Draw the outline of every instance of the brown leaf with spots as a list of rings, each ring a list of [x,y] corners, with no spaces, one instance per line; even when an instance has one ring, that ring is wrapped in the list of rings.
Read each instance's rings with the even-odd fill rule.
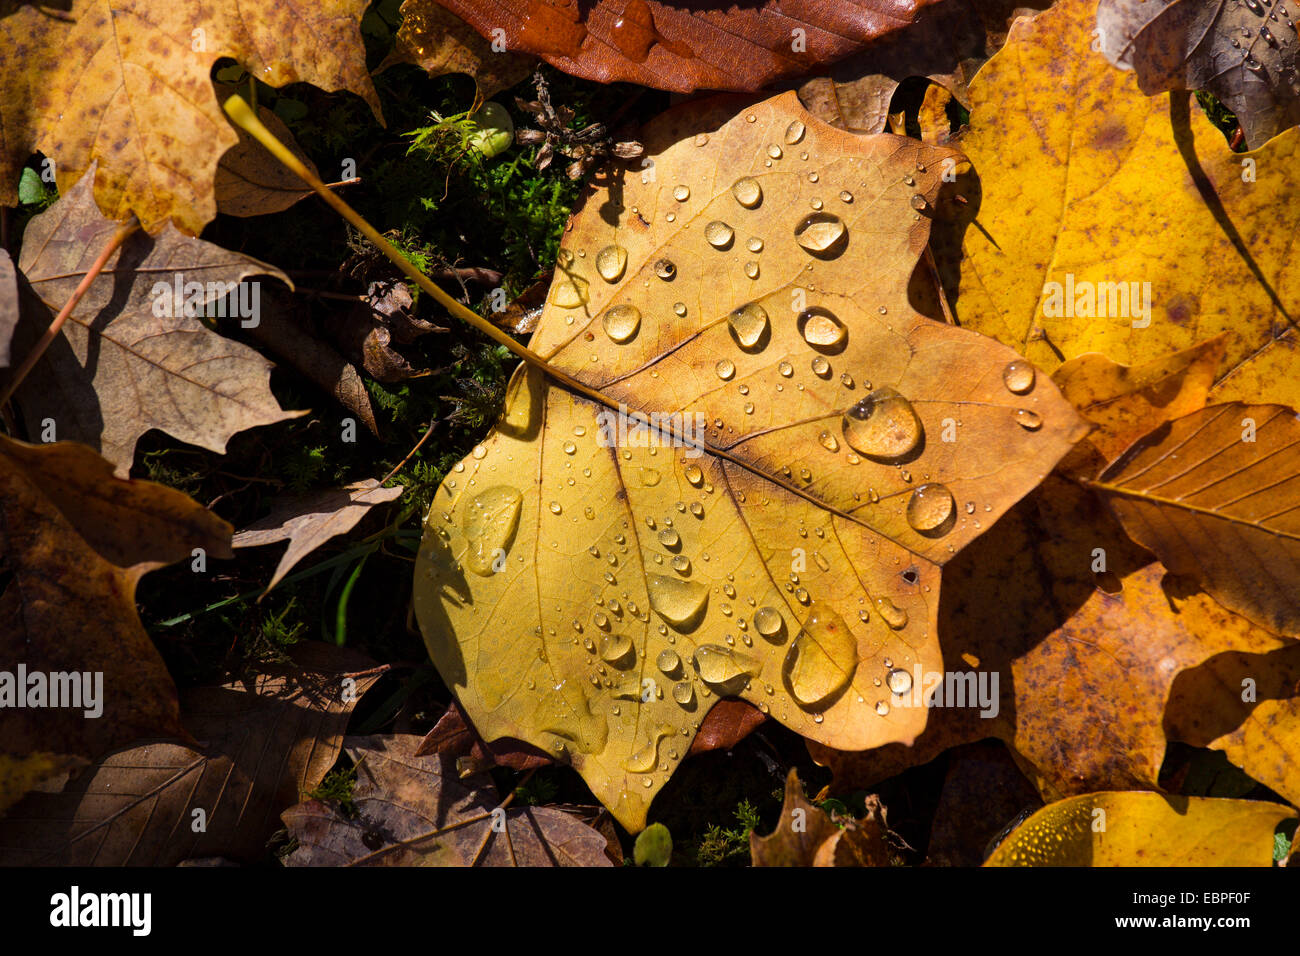
[[[0,567],[4,570],[0,606],[0,656],[4,669],[0,689],[0,749],[19,756],[39,751],[93,757],[142,736],[183,736],[174,683],[136,614],[134,595],[139,578],[148,570],[189,557],[199,547],[212,557],[230,557],[230,526],[178,491],[154,483],[116,479],[108,462],[84,446],[66,442],[32,446],[0,435]],[[30,682],[39,673],[52,696],[56,683],[62,688],[60,707],[19,706],[38,685]],[[76,675],[71,683],[52,674]],[[24,668],[30,680],[21,681],[19,667]]]
[[[863,49],[870,41],[908,29],[921,9],[934,0],[760,0],[742,5],[708,2],[684,5],[655,0],[487,0],[438,0],[489,39],[499,29],[507,50],[539,55],[562,71],[601,83],[628,82],[682,93],[700,89],[744,91],[759,90],[781,79],[801,75]]]
[[[507,807],[492,791],[490,778],[481,776],[463,783],[452,776],[439,756],[416,756],[420,738],[411,734],[346,738],[345,747],[358,772],[352,796],[356,814],[346,817],[328,804],[313,800],[288,808],[281,816],[299,846],[284,860],[286,866],[613,866],[605,851],[605,837],[575,817],[549,807]]]
[[[1103,53],[1114,65],[1136,72],[1141,91],[1149,95],[1172,90],[1207,90],[1215,94],[1238,117],[1248,148],[1253,149],[1284,130],[1300,123],[1300,43],[1294,18],[1300,18],[1300,5],[1291,0],[1247,0],[1231,3],[1200,0],[1101,0],[1096,9],[1096,23]]]
[[[329,91],[348,89],[362,97],[379,116],[378,102],[365,65],[359,25],[367,0],[321,0],[305,5],[275,2],[248,4],[233,0],[74,0],[64,17],[30,4],[7,5],[0,21],[0,104],[0,204],[13,206],[19,167],[29,153],[38,150],[54,160],[59,190],[66,193],[98,161],[93,197],[108,218],[119,219],[133,211],[151,234],[170,222],[194,236],[217,214],[214,184],[218,163],[239,138],[222,113],[209,75],[218,58],[232,57],[260,80],[276,87],[304,81]]]
[[[526,79],[534,69],[537,61],[533,56],[497,49],[463,20],[433,0],[404,0],[400,10],[402,18],[394,48],[375,72],[380,72],[397,63],[413,63],[433,76],[460,73],[472,77],[477,85],[480,98],[486,99]]]
[[[236,534],[232,542],[235,548],[256,547],[287,540],[289,544],[266,588],[270,590],[304,557],[333,537],[349,532],[374,506],[397,500],[404,490],[401,485],[384,488],[374,479],[367,479],[336,489],[327,489],[300,496],[283,499],[275,503],[271,514]]]
[[[249,275],[269,275],[288,283],[288,278],[272,266],[184,235],[168,224],[156,238],[137,231],[110,257],[54,341],[15,393],[30,435],[43,435],[52,419],[57,437],[87,443],[113,462],[121,476],[130,470],[138,437],[155,427],[183,441],[223,454],[228,439],[239,430],[300,416],[281,409],[268,387],[272,364],[251,348],[208,330],[195,313],[240,313],[227,321],[256,321],[260,308],[259,283],[240,285]],[[25,231],[19,267],[39,299],[19,323],[18,352],[25,355],[70,297],[119,224],[104,218],[91,198],[89,174],[46,211],[30,220]]]
[[[819,867],[890,866],[890,852],[885,840],[886,827],[879,798],[868,798],[868,814],[860,820],[840,817],[834,818],[807,801],[795,770],[791,769],[787,776],[783,806],[777,828],[765,838],[752,831],[749,835],[752,864],[759,867],[815,866]]]
[[[57,793],[31,794],[0,821],[0,865],[170,866],[190,857],[223,856],[249,864],[263,861],[280,812],[318,785],[337,759],[352,709],[377,676],[347,676],[371,668],[373,662],[354,651],[313,642],[292,647],[287,664],[260,664],[254,674],[214,687],[198,687],[182,695],[186,725],[200,742],[198,748],[170,742],[145,742],[103,757]]]

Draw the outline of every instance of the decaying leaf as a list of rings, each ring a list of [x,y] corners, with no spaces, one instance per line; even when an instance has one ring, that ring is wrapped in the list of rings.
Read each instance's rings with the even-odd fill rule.
[[[1160,426],[1134,444],[1089,486],[1102,493],[1132,538],[1156,554],[1169,570],[1194,579],[1226,606],[1274,632],[1295,636],[1300,634],[1300,420],[1291,408],[1232,403],[1211,406]]]
[[[502,39],[507,50],[536,54],[566,73],[603,83],[626,82],[683,93],[699,89],[756,91],[782,78],[800,75],[862,49],[868,42],[906,28],[931,0],[766,0],[738,5],[715,2],[677,4],[654,0],[492,0],[438,0],[443,5],[474,26],[484,37]]]
[[[499,738],[489,743],[484,742],[453,700],[438,722],[424,737],[414,752],[415,757],[439,755],[457,762],[457,776],[465,776],[465,770],[478,771],[491,765],[499,765],[522,771],[545,766],[554,762],[546,754],[527,744],[506,738]]]
[[[493,49],[492,44],[456,15],[433,0],[404,0],[400,10],[402,18],[394,49],[375,72],[381,71],[397,63],[413,63],[434,76],[457,73],[467,74],[475,80],[481,98],[485,99],[526,79],[535,67],[536,59],[528,55]]]
[[[1160,424],[1203,408],[1222,361],[1226,338],[1223,334],[1187,349],[1134,366],[1118,364],[1098,353],[1088,353],[1067,361],[1053,373],[1053,380],[1082,416],[1095,426],[1093,431],[1068,454],[1059,469],[1080,477],[1093,477],[1127,447]]]
[[[88,762],[85,758],[38,751],[20,756],[0,752],[0,818],[16,803],[31,791],[61,776],[65,777],[72,771],[84,767]]]
[[[1084,0],[1061,0],[1034,18],[1017,21],[1003,50],[989,60],[972,83],[971,133],[961,143],[981,181],[970,208],[980,224],[965,230],[960,286],[954,307],[959,322],[1016,348],[1046,371],[1087,352],[1101,352],[1115,362],[1136,365],[1226,333],[1225,356],[1209,400],[1300,405],[1300,379],[1294,374],[1300,294],[1285,240],[1296,230],[1290,171],[1300,163],[1300,134],[1291,130],[1250,154],[1234,154],[1200,109],[1189,109],[1186,94],[1145,97],[1131,74],[1116,70],[1090,48],[1095,5]],[[936,255],[947,262],[953,250],[941,242]],[[1191,263],[1213,263],[1210,272]]]
[[[1229,761],[1294,804],[1300,804],[1300,644],[1292,643],[1263,654],[1225,653],[1179,675],[1173,685],[1165,720],[1171,738],[1223,751]]]
[[[902,685],[910,695],[935,699],[927,727],[912,750],[895,745],[864,753],[846,753],[810,743],[814,758],[835,770],[834,793],[864,787],[933,758],[947,748],[992,736],[1002,738],[1046,800],[1104,789],[1154,789],[1166,751],[1165,705],[1178,674],[1226,651],[1267,652],[1284,643],[1167,572],[1131,541],[1098,497],[1064,479],[1052,477],[946,568],[939,624],[947,673],[912,673]]]
[[[12,260],[7,251],[0,249],[0,367],[7,367],[10,363],[11,342],[19,317],[19,302],[16,275]]]
[[[139,578],[150,569],[189,557],[196,547],[213,557],[230,557],[230,526],[179,492],[154,483],[114,478],[109,464],[90,449],[70,442],[31,446],[0,435],[0,564],[4,571],[0,605],[0,660],[3,664],[0,689],[0,749],[15,755],[43,752],[94,757],[140,736],[183,736],[174,683],[135,613],[134,594]]]
[[[859,137],[817,122],[790,92],[739,111],[733,97],[671,111],[643,130],[653,176],[612,172],[585,200],[565,236],[548,304],[531,344],[552,366],[600,392],[613,409],[548,383],[535,369],[521,367],[512,380],[500,424],[442,485],[430,510],[416,576],[415,609],[435,664],[484,738],[515,736],[573,764],[624,826],[635,831],[716,699],[737,695],[803,735],[854,750],[914,738],[924,726],[925,708],[893,708],[880,686],[893,668],[941,669],[935,627],[940,566],[1039,481],[1084,428],[1048,379],[996,342],[922,317],[909,306],[908,285],[927,235],[948,152],[894,136]],[[652,435],[619,415],[620,406],[659,424]]]
[[[1300,122],[1300,73],[1297,69],[1300,48],[1293,16],[1300,17],[1300,5],[1290,5],[1284,0],[1208,3],[1201,0],[1101,0],[1096,10],[1096,25],[1102,53],[1117,66],[1135,71],[1143,93],[1154,94],[1172,90],[1209,90],[1227,105],[1239,119],[1248,148],[1257,148],[1271,137]]]
[[[219,855],[250,864],[263,859],[280,811],[301,799],[301,794],[316,787],[337,759],[349,715],[376,675],[349,676],[349,672],[366,670],[374,663],[355,651],[312,642],[291,649],[292,663],[262,665],[253,677],[189,691],[184,696],[186,723],[203,749],[167,742],[143,743],[103,757],[58,793],[31,794],[0,821],[0,861],[3,865],[170,866],[188,858]]]
[[[409,734],[346,738],[345,747],[358,772],[352,795],[356,816],[346,817],[320,801],[307,801],[284,811],[282,817],[299,846],[284,860],[287,866],[611,866],[602,835],[573,816],[548,807],[505,807],[492,791],[490,778],[480,777],[467,785],[446,772],[439,756],[415,757],[420,738]]]
[[[0,21],[0,48],[20,53],[0,60],[0,137],[0,205],[14,205],[19,165],[37,149],[54,160],[59,190],[66,193],[98,161],[93,197],[107,216],[118,219],[133,211],[152,234],[170,220],[192,236],[215,216],[214,178],[219,160],[239,139],[222,113],[210,79],[213,63],[231,56],[261,81],[276,86],[305,81],[328,91],[348,89],[363,97],[379,116],[378,100],[366,69],[359,22],[368,4],[365,0],[321,0],[307,5],[273,2],[250,5],[234,0],[180,0],[161,6],[149,0],[73,0],[67,16],[54,16],[32,4],[8,4]]]
[[[58,438],[80,441],[102,452],[124,476],[131,467],[138,438],[152,427],[185,441],[222,454],[229,436],[244,429],[302,415],[281,410],[269,388],[271,364],[253,349],[212,332],[194,315],[213,310],[252,323],[260,310],[258,283],[240,285],[247,276],[262,274],[292,283],[276,268],[185,235],[168,224],[156,238],[137,232],[114,254],[73,311],[61,332],[16,393],[31,435],[44,435],[51,419]],[[48,210],[32,219],[25,230],[19,267],[44,305],[23,316],[18,338],[28,348],[57,315],[119,224],[102,217],[91,196],[91,175],[86,176]]]
[[[235,535],[231,544],[238,548],[261,546],[286,540],[290,543],[265,590],[270,590],[304,557],[333,537],[350,531],[374,506],[395,500],[403,493],[403,486],[381,487],[376,479],[367,479],[336,489],[328,489],[280,501],[273,507],[271,514]]]
[[[1273,832],[1279,822],[1297,814],[1293,808],[1268,802],[1167,796],[1149,792],[1102,792],[1077,796],[1046,806],[1013,832],[988,859],[986,866],[1268,866],[1272,865]]]
[[[353,362],[363,367],[370,377],[386,383],[398,382],[420,374],[393,346],[394,341],[399,344],[409,344],[428,332],[445,330],[410,313],[412,298],[408,287],[403,283],[372,282],[365,296],[351,308],[331,315],[326,321],[326,330]]]
[[[786,781],[784,801],[779,822],[772,834],[762,838],[753,830],[749,835],[752,864],[761,867],[792,866],[844,867],[849,866],[890,866],[890,851],[885,839],[884,813],[878,797],[868,798],[868,814],[861,819],[835,819],[805,799],[795,769],[790,769]]]
[[[248,217],[283,211],[312,192],[299,178],[273,157],[241,127],[237,132],[239,142],[221,157],[214,177],[214,193],[219,212],[240,217]],[[258,118],[313,174],[318,175],[318,170],[310,158],[303,153],[286,125],[273,111],[265,107],[258,107]],[[237,90],[222,86],[218,91],[218,98],[223,101]]]

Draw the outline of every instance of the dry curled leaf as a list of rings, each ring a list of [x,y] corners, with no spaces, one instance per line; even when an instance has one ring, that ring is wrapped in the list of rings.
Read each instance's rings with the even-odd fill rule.
[[[1293,16],[1300,17],[1300,5],[1281,0],[1248,0],[1230,3],[1199,0],[1100,0],[1095,16],[1101,52],[1116,66],[1136,71],[1139,87],[1148,95],[1173,90],[1210,90],[1239,118],[1248,148],[1257,148],[1271,137],[1300,122],[1300,73],[1297,69],[1300,41]]]
[[[366,479],[337,489],[328,489],[275,502],[270,515],[237,533],[231,543],[237,548],[254,547],[288,540],[289,544],[266,588],[270,590],[304,557],[333,537],[348,532],[375,506],[396,500],[403,493],[403,486],[381,487],[376,479]]]
[[[441,757],[414,755],[421,739],[407,734],[346,738],[345,749],[358,770],[352,793],[355,815],[346,817],[321,801],[308,801],[287,809],[281,816],[299,846],[285,859],[286,866],[613,866],[605,851],[605,837],[572,815],[547,807],[504,807],[491,789],[490,778],[480,777],[464,784],[445,772]]]
[[[1162,425],[1139,440],[1089,485],[1104,495],[1132,538],[1155,553],[1169,570],[1194,579],[1225,605],[1277,634],[1300,635],[1300,419],[1290,407],[1231,404],[1211,406]]]
[[[209,74],[216,60],[232,57],[260,80],[276,87],[304,81],[329,91],[349,89],[361,96],[379,116],[378,102],[365,65],[359,23],[368,3],[363,0],[322,0],[304,5],[273,1],[252,5],[233,0],[178,0],[163,5],[147,0],[74,0],[64,17],[30,4],[7,4],[0,22],[0,104],[0,205],[14,205],[19,166],[37,149],[54,160],[60,192],[67,192],[98,161],[93,197],[108,218],[124,218],[133,211],[152,234],[169,221],[194,236],[216,215],[214,180],[219,160],[239,139],[221,111]]]
[[[433,76],[459,73],[471,76],[477,85],[479,96],[485,99],[526,79],[535,67],[536,61],[533,56],[493,49],[492,44],[461,19],[433,0],[404,0],[400,9],[401,21],[393,50],[377,68],[376,73],[398,63],[413,63]]]
[[[924,726],[925,708],[891,708],[877,685],[895,665],[940,669],[935,623],[940,566],[1043,477],[1084,428],[1049,380],[996,342],[923,318],[909,305],[908,290],[940,191],[943,160],[954,154],[893,136],[859,137],[820,124],[788,93],[745,109],[729,97],[669,112],[643,131],[654,173],[624,177],[616,170],[589,195],[567,231],[544,315],[531,344],[550,364],[640,415],[679,415],[666,440],[628,441],[612,409],[556,386],[531,367],[515,373],[498,427],[444,482],[431,508],[416,574],[415,609],[435,664],[484,738],[515,736],[573,764],[624,826],[636,830],[717,698],[738,695],[805,736],[857,749],[913,739]]]
[[[890,866],[890,851],[885,839],[886,829],[883,810],[878,797],[868,797],[868,814],[861,819],[835,819],[805,799],[795,770],[791,769],[786,778],[784,801],[776,829],[766,837],[759,837],[756,831],[750,831],[749,840],[752,864],[759,867],[804,866],[831,867],[862,866]]]
[[[153,427],[184,441],[223,454],[228,438],[240,430],[301,415],[281,410],[268,386],[272,364],[251,348],[210,331],[194,314],[222,304],[220,315],[239,308],[255,317],[260,301],[258,287],[239,284],[250,275],[269,275],[288,283],[288,278],[272,266],[184,235],[168,224],[156,238],[137,231],[115,252],[70,315],[62,331],[15,393],[31,435],[42,435],[52,419],[58,438],[80,441],[103,453],[123,476],[131,467],[138,438]],[[92,198],[89,173],[49,209],[32,219],[25,230],[19,267],[40,300],[19,324],[19,337],[29,349],[69,298],[119,224],[102,217]]]
[[[168,742],[141,743],[102,758],[57,793],[31,794],[0,821],[0,861],[3,865],[124,866],[171,866],[187,858],[219,855],[247,863],[261,862],[281,811],[317,786],[336,761],[350,714],[376,675],[349,676],[349,672],[366,670],[374,663],[354,651],[312,642],[292,648],[289,663],[260,665],[256,674],[217,686],[192,689],[183,696],[186,725],[200,741],[199,748]]]

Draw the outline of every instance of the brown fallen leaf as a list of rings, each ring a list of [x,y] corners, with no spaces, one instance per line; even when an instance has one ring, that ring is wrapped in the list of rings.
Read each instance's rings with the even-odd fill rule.
[[[102,758],[58,793],[31,794],[0,820],[0,865],[169,866],[191,857],[221,856],[251,864],[265,857],[267,840],[277,828],[279,812],[316,787],[336,761],[351,711],[376,675],[348,676],[349,672],[368,670],[374,663],[354,651],[314,642],[291,648],[289,664],[263,664],[252,677],[187,691],[183,698],[186,725],[201,742],[201,749],[168,742],[141,743]]]
[[[860,820],[840,817],[835,819],[805,799],[795,770],[791,769],[787,775],[784,801],[779,822],[772,834],[762,838],[752,829],[749,835],[752,865],[762,867],[819,866],[824,867],[867,866],[890,866],[890,852],[885,840],[886,827],[878,797],[868,797],[866,816]]]
[[[1100,353],[1088,353],[1067,361],[1051,376],[1066,398],[1095,429],[1067,455],[1057,469],[1075,477],[1093,477],[1137,439],[1151,431],[1157,425],[1204,408],[1224,354],[1226,336],[1222,334],[1186,349],[1133,366],[1116,363]]]
[[[979,866],[984,862],[986,846],[1006,824],[1027,808],[1037,809],[1042,803],[1037,791],[1020,770],[1004,745],[995,741],[984,741],[955,748],[949,755],[948,769],[934,814],[926,859],[928,864],[943,866]]]
[[[725,699],[719,701],[706,715],[690,746],[686,756],[717,750],[729,750],[733,748],[767,720],[767,715],[752,704],[742,700]]]
[[[352,797],[356,816],[346,817],[322,801],[308,801],[283,811],[282,818],[299,845],[285,860],[286,866],[613,866],[605,851],[605,837],[571,815],[546,807],[505,807],[490,788],[490,778],[480,777],[471,786],[454,778],[438,756],[415,757],[420,738],[411,734],[346,738],[346,750],[358,770]]]
[[[28,445],[0,435],[0,557],[6,573],[0,599],[0,662],[5,662],[0,684],[0,749],[16,756],[41,751],[93,757],[140,736],[184,736],[173,681],[137,616],[133,595],[140,577],[150,569],[190,557],[193,548],[215,557],[230,557],[230,526],[179,492],[154,483],[113,478],[110,465],[87,447],[70,443]],[[53,694],[57,682],[62,706],[33,708],[26,703],[39,685]]]
[[[375,479],[367,479],[336,489],[328,489],[277,501],[270,515],[244,529],[234,536],[232,545],[237,548],[255,547],[288,540],[289,544],[266,588],[268,592],[304,557],[333,537],[350,531],[374,506],[396,500],[405,489],[399,485],[383,489]]]
[[[218,307],[251,313],[250,322],[260,314],[258,283],[239,285],[246,277],[263,273],[292,284],[277,268],[179,233],[168,224],[156,238],[137,232],[114,254],[70,316],[62,331],[15,393],[31,436],[45,434],[52,419],[58,438],[83,442],[100,451],[123,476],[130,470],[138,437],[155,427],[180,440],[223,454],[228,438],[240,430],[303,415],[281,410],[269,388],[271,363],[251,348],[212,332],[194,314]],[[119,224],[102,217],[91,196],[91,178],[88,174],[48,210],[31,219],[26,229],[18,267],[44,305],[22,316],[15,354],[25,354],[63,306]]]
[[[6,250],[0,248],[0,367],[8,367],[11,359],[11,343],[16,325],[19,319],[19,302],[16,272],[11,258]]]
[[[413,753],[415,757],[440,756],[456,762],[458,776],[466,776],[465,771],[478,772],[491,765],[505,766],[518,771],[523,771],[553,764],[549,755],[526,743],[508,738],[500,738],[486,744],[463,714],[456,702],[452,700],[447,709],[434,727],[427,733]]]
[[[740,5],[709,1],[683,5],[651,0],[513,0],[438,0],[443,5],[474,26],[483,37],[502,37],[507,50],[536,54],[562,71],[600,83],[627,82],[681,93],[700,89],[752,91],[846,57],[874,39],[905,29],[931,0],[766,0]]]
[[[910,306],[910,290],[951,153],[894,136],[863,137],[830,128],[807,113],[791,91],[755,105],[725,96],[673,110],[644,127],[643,138],[656,175],[600,178],[566,230],[545,312],[530,346],[602,400],[551,385],[535,368],[521,368],[510,381],[502,420],[442,485],[428,513],[413,593],[417,616],[439,673],[483,736],[523,739],[573,765],[626,828],[640,830],[647,810],[718,698],[740,697],[802,735],[853,749],[913,739],[925,725],[925,708],[891,709],[879,686],[894,665],[938,669],[937,615],[940,567],[1043,477],[1084,429],[1050,381],[993,341],[923,317]],[[677,420],[652,438],[649,421]]]
[[[0,819],[16,803],[31,791],[38,789],[48,789],[48,783],[60,777],[66,778],[70,772],[86,766],[89,762],[84,758],[63,754],[55,754],[39,751],[20,756],[0,752]]]
[[[221,157],[214,177],[214,194],[219,212],[239,217],[249,217],[283,211],[311,193],[298,177],[276,160],[241,127],[237,132],[239,141]],[[315,164],[300,148],[286,125],[273,111],[265,107],[258,107],[258,116],[266,127],[314,174],[319,174]],[[218,83],[217,97],[222,101],[238,90]]]
[[[1282,646],[1282,640],[1221,607],[1214,599],[1169,574],[1131,541],[1098,497],[1062,478],[1052,477],[946,569],[940,619],[946,672],[937,676],[909,674],[904,701],[919,702],[931,696],[924,683],[941,683],[943,707],[932,707],[927,727],[911,750],[894,745],[873,752],[848,753],[809,743],[816,761],[834,770],[833,793],[867,787],[910,766],[927,762],[949,747],[993,736],[1003,739],[1046,799],[1104,789],[1154,789],[1166,750],[1165,705],[1177,674],[1226,651],[1264,652]]]
[[[1134,444],[1089,485],[1103,495],[1133,539],[1156,554],[1172,572],[1191,577],[1225,605],[1277,634],[1300,635],[1300,418],[1287,406],[1230,403],[1205,408],[1159,426]]]
[[[210,77],[213,64],[223,56],[235,59],[252,75],[274,87],[304,81],[329,91],[348,89],[362,97],[379,117],[379,105],[366,68],[359,25],[367,0],[321,0],[307,5],[272,1],[251,5],[235,0],[178,0],[163,6],[149,0],[72,0],[65,16],[54,16],[32,4],[6,4],[0,23],[0,46],[8,54],[0,62],[0,164],[0,205],[15,205],[18,169],[33,150],[53,158],[60,192],[66,192],[98,161],[93,197],[107,216],[118,219],[133,211],[152,234],[169,221],[194,236],[215,216],[214,177],[221,156],[239,140],[222,113]]]
[[[1019,0],[939,0],[921,8],[912,24],[870,43],[864,49],[829,66],[822,74],[803,81],[797,91],[808,110],[833,126],[855,132],[878,133],[886,130],[891,100],[900,82],[910,77],[926,77],[969,108],[968,82],[983,62],[1003,44],[1009,24],[1018,16],[1050,5],[1051,0],[1024,3]]]
[[[1200,0],[1100,0],[1095,16],[1101,51],[1114,65],[1136,72],[1141,92],[1151,95],[1171,90],[1207,90],[1215,94],[1239,119],[1248,149],[1256,149],[1271,137],[1300,123],[1300,41],[1291,16],[1300,17],[1300,6],[1254,0],[1235,3],[1207,3]]]
[[[456,15],[433,0],[404,0],[400,9],[401,19],[394,48],[375,71],[380,72],[397,63],[413,63],[433,77],[461,72],[475,79],[480,97],[485,100],[502,90],[513,86],[527,78],[535,68],[536,60],[533,56],[493,49],[492,44]]]
[[[372,282],[363,300],[345,310],[332,312],[325,322],[325,330],[353,363],[361,365],[369,376],[385,383],[399,382],[423,373],[411,366],[405,357],[393,348],[393,343],[410,344],[419,337],[430,332],[445,330],[410,313],[412,298],[408,287],[403,283]]]

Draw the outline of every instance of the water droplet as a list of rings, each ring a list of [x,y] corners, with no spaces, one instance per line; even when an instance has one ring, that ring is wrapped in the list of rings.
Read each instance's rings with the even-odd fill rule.
[[[751,177],[742,177],[734,182],[731,188],[732,195],[740,205],[746,208],[755,208],[761,203],[763,194],[762,189],[757,180]]]
[[[816,356],[811,363],[811,370],[818,376],[824,378],[828,377],[830,373],[830,366],[826,359],[820,356]]]
[[[1042,424],[1042,420],[1041,416],[1031,410],[1025,409],[1018,409],[1015,413],[1015,420],[1022,428],[1032,431],[1038,430]]]
[[[638,332],[641,319],[641,314],[638,308],[629,304],[620,304],[609,308],[603,315],[602,324],[605,331],[611,340],[621,344],[631,340]]]
[[[690,561],[686,556],[678,554],[671,561],[672,568],[682,574],[687,574],[690,570]]]
[[[704,147],[709,141],[709,134],[701,132],[694,137],[694,145],[697,147]]]
[[[575,274],[562,273],[557,276],[553,285],[550,297],[551,302],[558,307],[568,309],[577,308],[587,303],[589,299],[588,291],[589,285],[588,280]]]
[[[472,457],[477,460],[481,460],[486,457],[487,449],[485,445],[481,444],[477,444],[472,451]]]
[[[668,281],[674,278],[677,272],[675,264],[666,258],[661,258],[655,262],[654,267],[655,274],[662,280]]]
[[[479,493],[469,505],[462,520],[462,529],[468,542],[468,547],[461,560],[470,571],[484,577],[492,576],[499,551],[509,551],[518,527],[522,496],[518,490],[507,486],[496,486]]]
[[[838,452],[840,446],[838,440],[829,431],[823,430],[819,436],[819,440],[823,447],[832,452]]]
[[[672,675],[680,667],[681,661],[679,655],[673,650],[669,649],[665,649],[657,656],[656,663],[659,669],[666,674]]]
[[[754,659],[730,647],[705,644],[695,650],[696,668],[702,680],[721,696],[738,693],[752,677],[757,675],[760,668]]]
[[[680,537],[678,533],[671,528],[665,528],[659,532],[658,539],[662,546],[670,550],[680,547]]]
[[[690,190],[688,186],[684,184],[680,184],[674,188],[672,195],[675,200],[679,202],[684,202],[688,200],[690,196]]]
[[[825,259],[834,258],[843,252],[848,240],[848,232],[842,220],[834,214],[825,212],[815,212],[804,217],[795,228],[794,235],[796,242],[811,255]]]
[[[701,469],[695,464],[688,464],[685,469],[684,473],[687,480],[692,486],[699,487],[703,479],[703,474]]]
[[[602,630],[609,630],[609,617],[602,611],[597,610],[593,613],[592,618],[594,624]]]
[[[1003,382],[1012,393],[1023,394],[1028,392],[1033,388],[1035,381],[1035,371],[1033,366],[1028,362],[1022,359],[1018,359],[1009,363],[1005,368],[1003,374]]]
[[[923,427],[910,402],[893,388],[886,386],[875,390],[848,409],[842,417],[842,426],[845,439],[852,448],[861,454],[876,461],[887,462],[899,459],[913,452],[922,441]]]
[[[673,306],[673,310],[676,315],[683,318],[687,313],[687,306],[682,302],[676,302]]]
[[[694,695],[693,684],[689,681],[682,681],[675,684],[672,690],[672,696],[677,703],[683,706],[687,706],[693,701]]]
[[[757,279],[760,273],[760,268],[758,262],[750,260],[746,262],[744,266],[744,272],[747,277],[751,279]]]
[[[874,706],[875,712],[879,715],[884,716],[888,714],[890,710],[889,706],[884,700],[876,702],[875,707]]]
[[[596,269],[601,278],[610,283],[616,282],[623,276],[626,266],[628,254],[625,248],[617,244],[612,244],[600,249],[595,258]]]
[[[808,182],[816,184],[819,180],[819,174],[815,171],[813,171],[808,173]]]
[[[715,371],[718,377],[724,381],[729,380],[734,376],[736,370],[733,362],[728,359],[721,359],[715,365]]]
[[[703,505],[699,502],[692,502],[689,507],[689,509],[692,515],[697,518],[702,518],[704,512]]]
[[[651,606],[664,621],[678,631],[690,631],[698,623],[707,605],[708,589],[698,582],[650,573],[646,577]]]
[[[749,303],[731,312],[727,318],[733,336],[743,349],[752,349],[758,345],[768,331],[769,323],[768,314],[762,306],[756,303]]]
[[[753,625],[760,635],[769,640],[780,640],[785,627],[784,620],[780,612],[769,606],[764,606],[757,609],[753,616]]]
[[[814,210],[822,210],[824,204],[820,198],[814,198],[810,200],[810,207]]]
[[[913,209],[919,211],[924,211],[929,206],[927,201],[921,194],[914,194],[910,200],[910,204]]]
[[[793,367],[788,361],[781,361],[778,367],[779,373],[784,377],[791,377],[793,374]]]
[[[787,145],[795,145],[803,140],[806,130],[806,126],[802,121],[795,119],[790,122],[785,131],[784,140]]]
[[[878,597],[874,602],[878,613],[888,626],[895,630],[903,628],[908,623],[908,615],[906,611],[895,604],[887,597]]]
[[[955,502],[949,489],[941,483],[927,483],[921,485],[914,490],[908,502],[906,514],[908,522],[916,531],[928,536],[940,536],[951,529],[956,515]]]
[[[802,312],[796,321],[806,342],[816,348],[834,349],[842,345],[847,335],[847,330],[837,317],[826,309],[814,308]]]
[[[780,146],[776,144],[770,144],[767,149],[767,155],[773,159],[779,159],[783,157],[783,152]]]
[[[814,561],[822,571],[828,571],[830,567],[829,561],[819,552],[814,552]]]
[[[783,672],[790,693],[801,706],[810,707],[822,704],[841,692],[851,681],[858,662],[857,643],[848,626],[838,614],[828,608],[818,607],[812,611],[788,652],[784,662]]]
[[[899,669],[891,669],[887,676],[887,683],[891,691],[895,694],[901,696],[907,693],[912,688],[913,680],[911,674],[905,670]]]
[[[621,666],[632,663],[634,657],[633,652],[633,643],[630,637],[624,634],[606,634],[601,636],[599,643],[599,656],[605,661],[616,666]]]
[[[563,445],[563,450],[566,455],[572,455],[576,453],[576,445],[574,442],[566,440]]]
[[[657,469],[648,467],[642,467],[639,471],[639,476],[641,483],[644,487],[653,487],[658,485],[661,480],[661,474]]]
[[[844,190],[839,193],[839,199],[845,203],[852,203],[854,198],[852,193],[847,190]]]
[[[705,227],[704,235],[709,244],[718,249],[726,249],[731,245],[734,238],[734,230],[726,223],[720,220],[715,220],[708,223]]]

